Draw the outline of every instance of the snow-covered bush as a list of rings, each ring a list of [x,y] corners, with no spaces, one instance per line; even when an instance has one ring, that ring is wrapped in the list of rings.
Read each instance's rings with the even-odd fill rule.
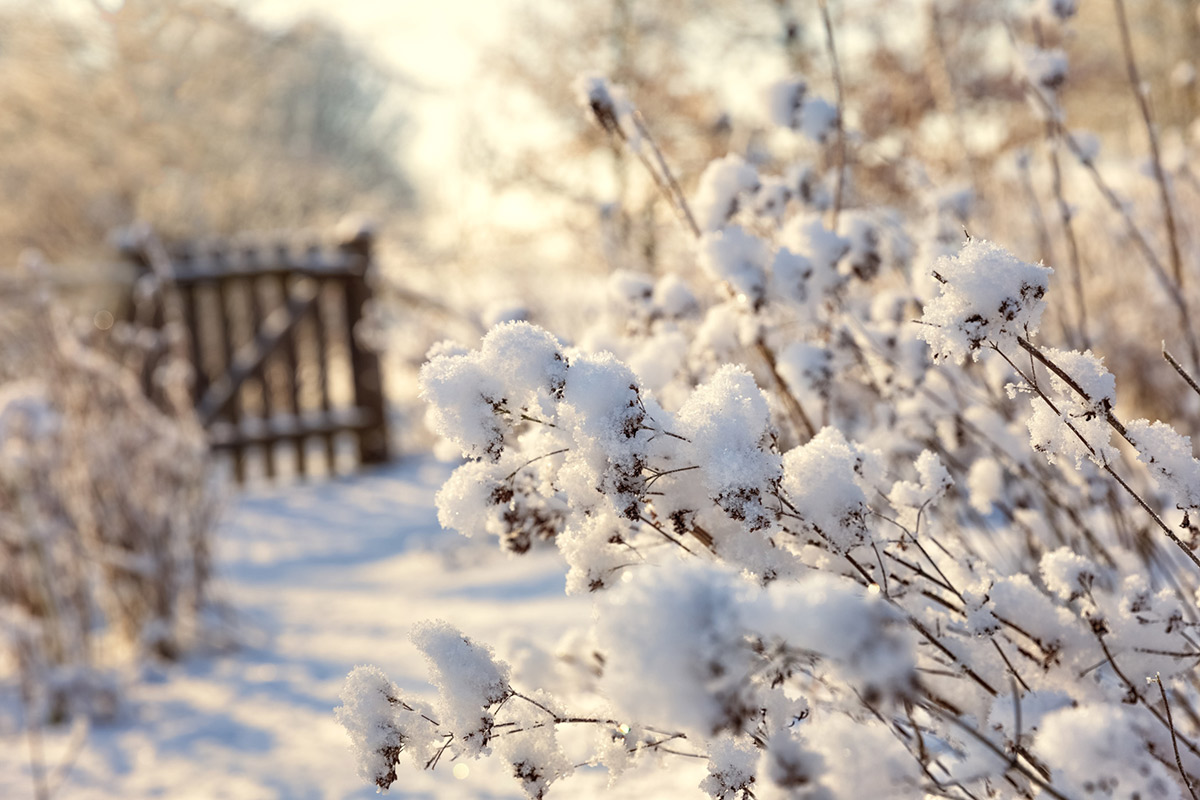
[[[0,677],[21,680],[31,719],[61,720],[76,713],[111,715],[119,692],[115,668],[131,657],[177,658],[196,638],[210,575],[209,537],[217,506],[204,433],[190,416],[157,407],[146,397],[134,373],[72,331],[62,310],[35,289],[7,298],[5,336],[19,337],[20,345],[3,348],[6,364],[21,359],[23,377],[0,383]],[[165,382],[181,377],[168,366],[158,376]],[[136,349],[132,331],[119,333]]]
[[[581,764],[604,766],[616,778],[631,760],[653,755],[708,760],[701,789],[714,798],[1190,797],[1200,773],[1200,682],[1196,681],[1199,569],[1191,514],[1200,500],[1200,468],[1189,439],[1164,422],[1121,421],[1117,381],[1088,342],[1086,322],[1058,312],[1056,272],[961,230],[971,214],[971,192],[945,190],[902,212],[854,194],[842,103],[817,99],[802,79],[785,80],[770,93],[772,119],[804,137],[813,159],[768,176],[736,153],[712,162],[688,199],[627,95],[590,76],[583,85],[583,107],[602,128],[634,147],[694,239],[690,261],[668,277],[614,275],[611,299],[628,309],[621,322],[568,343],[525,321],[497,325],[475,347],[441,346],[421,372],[433,426],[467,458],[437,495],[441,521],[466,535],[491,535],[516,554],[543,540],[562,552],[568,593],[595,593],[591,638],[597,679],[575,694],[523,686],[487,647],[438,622],[419,629],[413,639],[430,660],[439,698],[432,706],[405,696],[373,667],[358,668],[347,683],[338,717],[351,735],[363,778],[387,789],[407,752],[418,768],[487,755],[505,759],[530,797],[542,798]],[[1025,59],[1029,92],[1055,126],[1066,69],[1057,52]],[[1186,286],[1159,268],[1168,303],[1189,320]],[[1066,22],[1075,4],[1053,2],[1046,13]],[[1040,330],[1051,309],[1066,342]],[[1200,368],[1171,361],[1184,380]],[[1173,339],[1189,346],[1195,335],[1184,327]]]

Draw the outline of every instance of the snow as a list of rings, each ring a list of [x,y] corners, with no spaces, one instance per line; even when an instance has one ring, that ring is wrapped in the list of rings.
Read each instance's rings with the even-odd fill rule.
[[[807,91],[807,83],[801,78],[794,76],[788,79],[776,82],[769,86],[767,90],[767,102],[770,121],[777,126],[788,128],[794,127],[797,123]]]
[[[804,529],[826,538],[837,551],[845,552],[864,542],[867,534],[866,521],[868,510],[865,494],[856,481],[854,472],[862,457],[837,429],[823,428],[809,443],[785,453],[783,487],[792,498],[792,503]]]
[[[1068,60],[1065,52],[1060,49],[1048,49],[1032,48],[1023,53],[1024,58],[1023,67],[1026,76],[1033,85],[1045,89],[1055,90],[1064,83],[1067,77],[1068,69]]]
[[[739,198],[757,190],[760,184],[757,170],[734,153],[710,163],[701,175],[693,206],[702,231],[717,231],[726,225],[740,207]]]
[[[490,753],[487,747],[492,735],[493,719],[490,709],[504,700],[510,692],[509,679],[511,671],[507,664],[495,660],[493,650],[488,646],[474,643],[460,631],[442,620],[420,622],[412,632],[410,638],[426,657],[434,684],[438,687],[439,698],[435,711],[440,725],[454,734],[454,750],[472,756]]]
[[[981,346],[993,345],[1005,350],[1014,349],[1018,335],[1028,336],[1037,331],[1045,305],[1044,298],[1052,269],[1022,262],[999,246],[983,240],[970,240],[956,254],[939,258],[932,273],[941,286],[940,295],[926,303],[918,335],[930,345],[935,360],[949,360],[961,364],[969,353],[976,360]]]
[[[1040,571],[1047,588],[1061,599],[1069,600],[1090,590],[1091,584],[1096,574],[1096,567],[1091,561],[1064,547],[1045,554],[1041,560]]]
[[[1200,462],[1193,457],[1190,437],[1179,434],[1173,428],[1161,422],[1150,423],[1147,419],[1137,419],[1126,425],[1128,436],[1137,450],[1138,460],[1148,465],[1160,486],[1180,508],[1200,508]]]
[[[700,466],[699,475],[711,498],[732,518],[744,521],[751,531],[768,526],[771,517],[758,487],[777,484],[781,478],[782,466],[780,456],[770,450],[770,416],[767,400],[750,374],[740,367],[728,365],[721,368],[711,380],[697,389],[680,410],[678,417],[678,433],[688,440],[686,460]]]
[[[739,716],[751,713],[745,704],[749,698],[750,653],[741,644],[744,632],[738,600],[739,580],[727,570],[702,563],[633,571],[634,579],[613,589],[603,599],[603,613],[598,616],[598,640],[607,661],[602,685],[621,722],[667,725],[701,738],[723,729],[740,727]],[[670,681],[656,682],[645,679],[650,675],[671,675]]]
[[[437,699],[421,653],[407,638],[420,621],[440,618],[477,641],[504,647],[532,641],[549,650],[570,631],[588,626],[587,601],[563,597],[563,561],[550,549],[510,560],[489,540],[468,540],[439,528],[431,499],[450,469],[426,457],[398,463],[373,473],[321,483],[249,490],[228,508],[217,541],[218,594],[233,608],[222,631],[241,646],[192,656],[179,663],[148,667],[128,680],[116,721],[92,726],[56,797],[91,800],[167,797],[180,800],[376,797],[376,786],[359,777],[349,735],[334,716],[349,674],[359,665],[374,664],[394,681],[408,705],[425,709]],[[402,754],[392,795],[408,798],[520,798],[526,796],[508,764],[498,759],[446,762],[432,772],[418,769]],[[0,798],[33,798],[26,736],[15,727],[10,696],[0,694]],[[668,773],[651,761],[632,767],[623,780],[644,796],[701,797],[702,764],[673,764]],[[584,768],[555,788],[568,797],[607,796],[607,772]],[[46,762],[53,768],[73,749],[71,728],[45,730]],[[542,675],[520,675],[532,686]]]
[[[734,800],[742,790],[749,788],[754,781],[754,763],[758,757],[757,749],[749,742],[735,740],[732,736],[725,735],[715,739],[710,750],[709,767],[709,774],[700,787],[717,800]]]
[[[1103,365],[1103,359],[1096,356],[1089,350],[1082,353],[1046,348],[1043,353],[1064,372],[1084,392],[1083,396],[1055,373],[1050,376],[1050,394],[1054,403],[1053,407],[1038,396],[1030,398],[1032,414],[1027,422],[1032,448],[1045,454],[1051,464],[1059,455],[1071,459],[1078,469],[1084,460],[1088,459],[1100,465],[1114,463],[1118,451],[1112,446],[1108,414],[1115,405],[1115,379]]]
[[[1181,789],[1171,778],[1166,766],[1147,750],[1141,723],[1128,708],[1109,704],[1064,709],[1052,712],[1043,719],[1041,730],[1035,740],[1038,752],[1044,754],[1051,768],[1055,786],[1071,796],[1099,795],[1117,798],[1158,798],[1172,800],[1182,797]]]
[[[760,306],[764,300],[766,285],[765,265],[769,257],[769,250],[766,242],[736,224],[705,234],[700,243],[700,266],[717,282],[727,284],[737,298],[754,307]]]
[[[699,308],[695,295],[685,282],[675,274],[668,274],[660,279],[653,289],[653,303],[667,318],[681,318],[695,314]]]
[[[802,77],[794,76],[769,86],[767,94],[768,115],[773,124],[801,132],[815,143],[822,144],[826,143],[837,124],[837,107],[823,98],[808,95],[808,85]]]
[[[634,118],[635,109],[622,87],[611,84],[603,76],[592,74],[579,76],[574,85],[577,100],[599,126],[607,132],[621,135],[630,147],[636,150],[640,147],[641,135]]]

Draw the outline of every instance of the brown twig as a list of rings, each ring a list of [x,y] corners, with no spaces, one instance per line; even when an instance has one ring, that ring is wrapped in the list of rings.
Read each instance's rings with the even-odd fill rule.
[[[1168,723],[1176,765],[1187,789],[1193,800],[1197,800],[1197,795],[1193,788],[1190,777],[1183,768],[1178,746],[1178,739],[1173,722],[1170,706],[1162,683],[1160,674],[1156,673],[1152,680],[1158,684]]]
[[[1082,275],[1082,267],[1077,240],[1074,229],[1072,212],[1065,198],[1060,161],[1058,154],[1059,137],[1054,134],[1055,126],[1048,123],[1048,132],[1053,138],[1049,152],[1051,165],[1052,185],[1061,224],[1068,248],[1068,255],[1071,266],[1072,283],[1075,296],[1077,313],[1076,326],[1081,346],[1086,349],[1090,346],[1087,331],[1087,312]]]
[[[760,338],[755,344],[755,348],[766,363],[792,418],[798,433],[803,432],[807,437],[806,441],[816,436],[816,429],[799,401],[791,390],[783,376],[779,371],[775,354],[767,344]]]
[[[1171,264],[1178,291],[1182,292],[1184,284],[1177,230],[1168,186],[1161,159],[1158,137],[1149,102],[1148,93],[1143,86],[1138,70],[1125,8],[1124,0],[1114,0],[1124,59],[1130,84],[1137,99],[1140,113],[1147,132],[1155,178],[1158,185],[1166,230]]]
[[[1174,544],[1200,569],[1200,559],[1171,529],[1138,493],[1107,463],[1101,463],[1093,447],[1074,424],[1064,419],[1064,423],[1080,441],[1091,455],[1097,459],[1098,465],[1114,479],[1139,505]],[[1043,392],[1034,379],[1030,378],[996,346],[995,350],[1050,408],[1053,413],[1061,418],[1062,414],[1050,398]],[[1082,397],[1091,400],[1085,392],[1071,381]],[[1027,350],[1032,355],[1037,351],[1031,344]],[[1123,426],[1117,429],[1124,434]],[[1116,420],[1114,416],[1109,424]],[[1051,364],[1047,358],[1046,363]],[[1064,380],[1070,379],[1068,375]]]
[[[1105,660],[1099,666],[1105,663],[1109,664],[1118,678],[1126,687],[1131,697],[1141,704],[1165,727],[1171,728],[1168,719],[1149,703],[1141,692],[1137,691],[1137,687],[1124,673],[1120,668],[1104,640],[1104,635],[1096,632],[1096,637],[1105,656]],[[1200,757],[1200,749],[1188,739],[1176,734],[1177,739],[1194,755]]]
[[[1183,334],[1188,345],[1189,353],[1196,368],[1200,370],[1200,343],[1192,326],[1190,309],[1181,287],[1171,277],[1146,237],[1133,219],[1129,210],[1100,173],[1092,158],[1066,130],[1058,112],[1038,90],[1027,83],[1031,90],[1027,93],[1041,106],[1058,133],[1062,141],[1085,169],[1097,189],[1113,211],[1123,220],[1127,233],[1162,287],[1168,298],[1175,306],[1179,314]]]
[[[836,149],[837,156],[834,194],[830,216],[830,231],[837,232],[839,216],[843,200],[844,186],[844,174],[847,157],[846,140],[844,120],[844,106],[843,85],[840,68],[828,6],[828,0],[819,0],[818,3],[824,28],[826,47],[829,54],[835,91],[836,113]]]
[[[635,110],[633,114],[633,118],[638,131],[650,147],[658,166],[661,177],[666,183],[668,190],[668,196],[673,195],[675,203],[689,228],[698,239],[702,235],[684,194],[655,140],[650,134],[644,123],[641,113]]]
[[[1167,350],[1163,341],[1162,350],[1162,355],[1192,389],[1198,395],[1200,395],[1200,385],[1171,354]]]
[[[941,703],[932,698],[933,702],[923,706],[925,710],[956,726],[989,749],[1003,760],[1008,761],[1008,756],[1003,749],[960,718],[943,707]],[[1066,796],[1053,787],[1051,783],[1036,771],[1014,760],[1012,764],[1014,768],[1029,780],[1037,785],[1041,790],[1057,800],[1070,800]]]

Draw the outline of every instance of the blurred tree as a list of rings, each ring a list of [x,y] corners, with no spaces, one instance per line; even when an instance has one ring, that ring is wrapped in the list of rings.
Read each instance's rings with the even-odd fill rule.
[[[667,0],[647,4],[626,0],[578,0],[569,4],[526,3],[518,9],[509,32],[485,59],[485,69],[473,93],[478,124],[471,126],[470,172],[490,177],[493,186],[549,207],[575,210],[549,215],[552,229],[572,228],[577,244],[567,263],[653,271],[669,257],[669,230],[675,223],[634,158],[582,114],[572,86],[580,73],[599,71],[628,89],[687,190],[711,158],[733,151],[755,160],[766,156],[759,142],[767,136],[765,90],[769,83],[799,72],[817,94],[833,99],[831,69],[817,3],[812,0]],[[854,168],[852,204],[873,202],[911,208],[915,180],[927,184],[974,175],[978,200],[985,205],[992,183],[981,178],[1016,148],[1041,142],[1045,130],[1026,98],[1017,48],[1031,41],[1030,19],[1047,14],[1046,0],[1004,0],[990,4],[960,0],[830,0],[829,7],[838,44]],[[1123,62],[1111,55],[1119,46],[1110,3],[1084,4],[1084,19],[1067,26],[1047,25],[1048,46],[1068,48],[1072,60],[1067,97],[1073,120],[1107,135],[1130,127]],[[1163,120],[1182,126],[1193,118],[1196,88],[1190,44],[1200,27],[1192,0],[1148,0],[1129,5],[1136,36]],[[802,144],[773,140],[771,150],[827,170],[832,166]],[[927,174],[917,178],[910,165],[919,161]],[[465,236],[480,235],[476,219]],[[603,265],[588,257],[604,252]],[[1113,89],[1126,95],[1113,103]],[[495,252],[494,240],[480,249]]]
[[[469,169],[487,176],[499,191],[525,191],[564,200],[581,213],[554,219],[570,226],[582,241],[594,233],[599,218],[602,242],[587,242],[582,252],[605,253],[606,266],[653,270],[661,258],[662,226],[675,224],[639,165],[620,144],[590,123],[578,104],[574,84],[578,75],[600,72],[624,87],[647,115],[649,128],[681,176],[694,179],[709,161],[731,149],[731,121],[720,95],[714,92],[716,70],[701,61],[720,52],[734,57],[749,47],[778,48],[780,57],[786,57],[788,44],[800,43],[800,30],[779,0],[757,0],[744,4],[715,0],[668,0],[649,4],[624,0],[583,0],[567,5],[527,4],[517,9],[511,24],[512,35],[484,57],[484,76],[479,83],[489,121],[499,118],[505,123],[473,126]]]
[[[772,171],[801,159],[825,172],[833,167],[828,154],[793,137],[762,147],[769,136],[767,90],[770,84],[799,73],[815,93],[834,100],[833,73],[817,3],[806,0],[665,0],[651,4],[622,0],[581,0],[570,4],[527,3],[516,15],[511,34],[486,58],[486,76],[480,80],[479,126],[475,124],[471,170],[489,175],[497,188],[565,199],[583,214],[566,215],[586,253],[605,253],[605,267],[654,271],[670,255],[663,229],[676,224],[634,157],[586,119],[572,88],[577,75],[599,71],[627,89],[687,190],[712,159],[736,151],[755,163],[781,152],[784,162],[764,165]],[[829,3],[841,51],[843,81],[856,148],[885,152],[857,165],[856,186],[877,202],[902,203],[911,191],[903,161],[916,155],[957,170],[965,156],[941,142],[932,147],[912,144],[929,117],[953,118],[957,103],[997,98],[1008,104],[1022,99],[1020,88],[1004,68],[999,74],[979,65],[987,48],[1008,40],[997,20],[1009,11],[1004,4],[930,3],[914,0]],[[599,216],[602,241],[588,240]]]
[[[54,259],[101,249],[110,228],[144,219],[167,234],[207,234],[331,222],[350,210],[383,215],[412,205],[413,193],[396,157],[406,119],[392,91],[401,84],[344,35],[323,22],[305,20],[282,32],[265,30],[219,0],[129,0],[108,10],[96,2],[94,13],[66,15],[51,5],[0,10],[0,146],[0,185],[4,188],[0,218],[0,262],[10,266],[21,249],[35,246]]]

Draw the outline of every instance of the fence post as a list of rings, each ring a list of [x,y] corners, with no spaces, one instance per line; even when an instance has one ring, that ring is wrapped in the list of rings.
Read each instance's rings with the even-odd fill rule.
[[[379,464],[389,461],[389,449],[386,410],[379,359],[376,353],[363,346],[356,336],[355,329],[362,319],[364,307],[372,296],[367,274],[372,263],[373,232],[364,226],[351,232],[339,245],[340,250],[354,260],[346,284],[345,296],[347,313],[348,345],[351,361],[356,406],[368,413],[368,423],[358,433],[360,460],[362,464]]]

